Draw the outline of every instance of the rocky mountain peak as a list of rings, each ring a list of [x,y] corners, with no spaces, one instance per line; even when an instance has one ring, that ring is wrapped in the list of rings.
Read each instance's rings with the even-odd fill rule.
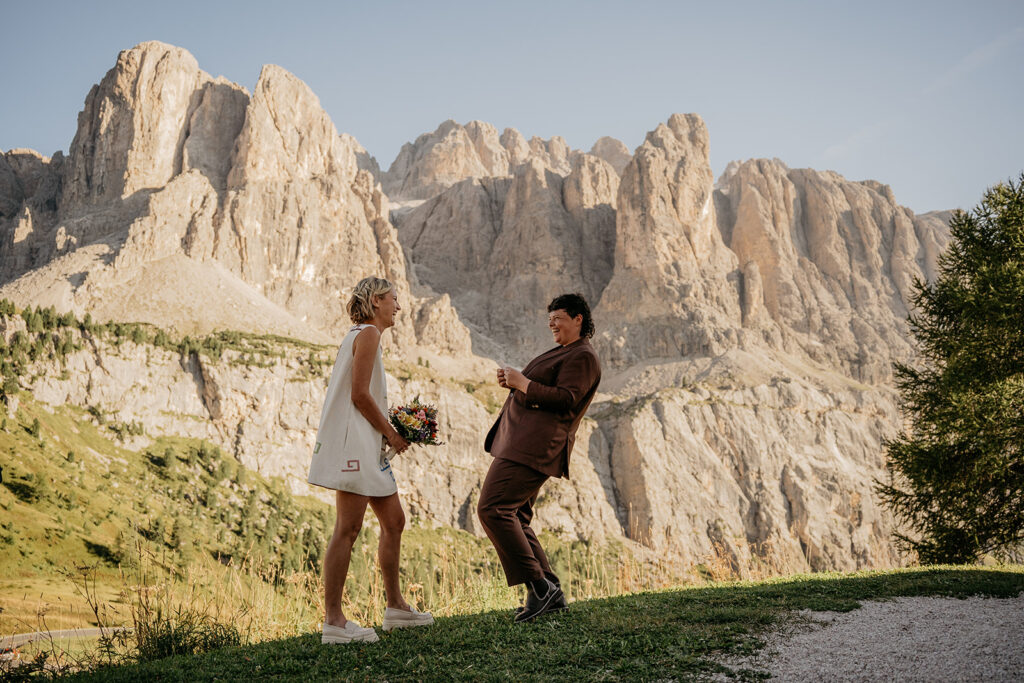
[[[514,128],[506,128],[499,139],[503,147],[507,150],[509,155],[510,167],[514,168],[527,160],[531,153],[529,144],[525,138],[519,131]]]
[[[315,95],[304,82],[278,65],[265,65],[261,71],[236,145],[237,151],[228,180],[230,187],[240,187],[249,182],[280,181],[303,182],[318,178],[334,177],[340,182],[350,182],[358,169],[354,151],[340,144],[337,131]]]
[[[488,124],[474,121],[464,127],[451,119],[439,124],[435,131],[419,136],[414,143],[405,143],[383,179],[384,191],[393,199],[426,199],[459,181],[469,178],[499,175],[506,175],[508,168],[508,156],[501,147],[496,130]]]
[[[571,171],[573,157],[579,153],[571,149],[562,137],[556,136],[548,140],[535,137],[527,141],[516,129],[508,128],[499,136],[495,127],[485,122],[471,121],[464,126],[448,119],[432,132],[421,135],[412,143],[406,143],[382,179],[384,190],[392,200],[401,201],[429,199],[462,180],[473,178],[512,176],[516,167],[532,158],[537,158],[548,168],[564,177]]]
[[[449,293],[457,310],[477,330],[484,332],[475,345],[505,359],[523,360],[551,343],[542,313],[552,297],[568,291],[581,291],[595,302],[611,276],[615,236],[615,205],[619,179],[609,164],[593,156],[578,154],[567,176],[555,172],[540,155],[533,154],[513,170],[513,176],[473,178],[459,182],[409,212],[395,216],[400,238],[415,265],[417,277],[437,291]]]
[[[368,171],[378,185],[381,182],[382,172],[376,158],[369,153],[352,135],[342,132],[339,136],[342,145],[350,149],[355,156],[358,169]]]
[[[911,308],[913,278],[933,275],[935,261],[948,239],[948,228],[941,220],[918,216],[897,204],[889,187],[875,181],[852,182],[835,173],[790,168],[778,160],[755,159],[739,164],[723,177],[716,195],[722,236],[742,263],[756,263],[762,278],[764,306],[769,314],[812,359],[837,367],[861,381],[880,382],[888,379],[892,360],[907,358],[911,352],[905,320]]]
[[[632,156],[625,144],[615,138],[605,136],[598,139],[591,148],[589,154],[600,158],[609,163],[614,169],[617,174],[621,176],[626,166],[629,162]]]
[[[148,321],[191,334],[229,326],[318,340],[331,339],[349,328],[343,301],[359,278],[375,273],[392,279],[413,315],[401,318],[392,337],[400,347],[416,344],[415,319],[434,319],[452,328],[430,337],[468,350],[468,336],[444,297],[414,297],[401,248],[388,217],[388,200],[370,172],[359,168],[358,142],[341,138],[309,86],[277,65],[264,66],[252,96],[239,86],[201,71],[192,55],[179,48],[151,41],[121,52],[115,65],[88,95],[68,159],[36,164],[40,172],[27,173],[22,155],[6,153],[0,166],[0,260],[5,278],[4,293],[13,299],[90,313],[97,319]],[[58,206],[59,210],[37,210],[41,197]],[[28,181],[41,174],[58,182]],[[418,306],[446,309],[424,313]]]
[[[71,203],[119,200],[141,190],[161,187],[182,170],[182,146],[196,91],[211,77],[200,70],[193,56],[181,48],[154,41],[142,43],[119,54],[115,65],[88,94],[71,147],[65,180],[65,201]]]
[[[599,340],[618,363],[629,363],[641,358],[685,356],[694,353],[717,353],[737,342],[735,329],[742,326],[737,258],[723,242],[716,223],[712,175],[708,159],[708,134],[702,119],[694,114],[676,114],[648,134],[623,171],[617,202],[615,271],[603,295],[597,311],[609,326]]]

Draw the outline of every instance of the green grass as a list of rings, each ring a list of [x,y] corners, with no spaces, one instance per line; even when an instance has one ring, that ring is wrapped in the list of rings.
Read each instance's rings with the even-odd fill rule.
[[[850,611],[862,601],[908,596],[1015,596],[1024,590],[1024,566],[992,567],[942,567],[850,574],[822,574],[786,577],[754,583],[719,584],[575,602],[567,613],[551,615],[527,625],[513,624],[509,610],[441,618],[430,628],[381,634],[380,643],[322,647],[317,633],[219,650],[196,656],[178,656],[144,664],[104,669],[72,677],[82,681],[319,680],[610,680],[647,680],[686,679],[726,669],[714,661],[722,655],[748,653],[759,648],[758,634],[796,609]],[[735,672],[740,678],[758,678],[757,672]]]
[[[280,481],[267,479],[209,444],[191,439],[160,437],[139,452],[122,447],[109,423],[98,424],[88,411],[69,405],[51,410],[21,391],[19,412],[0,425],[0,612],[0,635],[98,625],[99,619],[81,591],[82,577],[89,575],[108,626],[131,624],[131,611],[138,598],[137,586],[169,583],[175,593],[167,597],[168,609],[211,594],[226,595],[245,606],[247,642],[298,634],[312,628],[320,618],[319,573],[323,554],[333,526],[334,510],[319,500],[290,495]],[[503,583],[501,570],[489,541],[457,529],[423,527],[413,519],[404,535],[400,571],[408,600],[444,616],[513,606],[517,598]],[[550,559],[573,598],[593,597],[682,582],[679,574],[654,573],[617,544],[598,545],[543,535]],[[370,513],[353,553],[345,596],[347,613],[361,621],[380,620],[385,603],[375,556],[379,530]],[[147,563],[146,573],[139,570],[143,553]],[[232,617],[218,609],[217,618]]]
[[[96,617],[66,574],[79,575],[78,567],[90,567],[103,604],[125,620],[131,600],[122,595],[130,582],[122,573],[136,543],[145,542],[156,563],[168,565],[178,582],[188,573],[206,574],[209,584],[224,584],[222,565],[249,575],[235,581],[263,580],[272,592],[255,599],[285,615],[252,639],[298,632],[319,617],[318,576],[322,555],[333,526],[334,510],[319,500],[289,494],[282,480],[268,479],[246,468],[230,454],[198,440],[149,434],[150,446],[137,451],[125,447],[125,436],[140,436],[141,424],[112,420],[101,405],[49,407],[17,387],[35,372],[51,372],[80,347],[95,344],[114,354],[118,344],[129,343],[203,356],[203,363],[286,363],[299,379],[328,372],[334,349],[267,335],[221,332],[198,339],[178,339],[152,326],[120,323],[100,325],[42,309],[26,312],[29,326],[7,345],[0,343],[3,396],[19,399],[18,413],[0,421],[0,634],[96,625]],[[404,538],[402,576],[417,601],[444,615],[509,605],[515,598],[501,585],[499,568],[488,541],[458,530],[420,528],[414,519]],[[620,570],[621,547],[562,541],[549,535],[544,538],[549,555],[575,596],[590,597],[663,584],[636,562]],[[370,514],[354,552],[347,609],[358,619],[378,618],[383,604],[375,558],[376,524]],[[396,375],[457,386],[493,412],[502,400],[492,383],[455,382],[441,377],[425,363],[388,360],[389,371]],[[0,302],[0,315],[17,315],[9,302]]]
[[[4,394],[21,399],[17,415],[0,421],[0,633],[97,625],[130,625],[141,614],[155,626],[189,622],[233,625],[245,646],[96,670],[81,678],[101,680],[322,679],[603,680],[684,678],[715,671],[714,656],[756,649],[758,633],[796,609],[853,609],[859,600],[907,595],[1012,595],[1023,589],[1024,568],[947,568],[847,575],[826,574],[742,584],[718,584],[649,593],[622,593],[701,580],[686,568],[645,565],[622,546],[567,542],[547,534],[542,541],[574,604],[570,612],[520,627],[510,620],[518,594],[505,586],[490,543],[460,530],[410,526],[403,538],[401,574],[407,598],[439,617],[433,629],[385,634],[377,645],[324,648],[315,632],[321,613],[319,570],[334,511],[319,500],[289,495],[281,481],[264,478],[217,448],[196,440],[160,436],[139,452],[124,447],[122,437],[138,425],[107,422],[101,406],[48,408],[18,389],[17,373],[31,373],[35,359],[61,359],[86,339],[109,346],[128,341],[204,357],[204,362],[267,364],[298,358],[298,378],[327,373],[333,349],[272,337],[223,332],[201,339],[175,339],[148,325],[59,325],[52,314],[36,312],[35,330],[0,348]],[[345,613],[365,623],[380,623],[384,594],[374,556],[378,532],[370,514],[356,545],[345,593]],[[388,360],[389,372],[404,377],[444,383],[427,364]],[[493,412],[502,399],[491,383],[462,382],[460,387]],[[70,659],[96,666],[87,643],[78,643]],[[134,661],[142,650],[128,645],[106,661]],[[91,597],[82,595],[86,577],[92,582]]]
[[[18,416],[4,420],[0,429],[0,466],[4,470],[0,491],[0,633],[92,625],[95,619],[64,574],[80,566],[91,566],[106,603],[116,606],[124,581],[121,572],[137,541],[145,541],[154,555],[164,555],[180,573],[194,558],[225,561],[261,551],[264,567],[279,575],[308,569],[317,564],[334,516],[322,501],[289,495],[283,484],[246,469],[231,456],[201,441],[160,437],[140,452],[121,448],[110,425],[94,425],[86,411],[67,405],[51,411],[22,391]]]

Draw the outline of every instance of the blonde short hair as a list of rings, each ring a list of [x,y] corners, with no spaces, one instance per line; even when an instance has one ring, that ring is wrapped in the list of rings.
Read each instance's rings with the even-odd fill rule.
[[[347,304],[347,311],[354,324],[363,324],[373,319],[374,315],[373,298],[381,296],[393,290],[393,285],[387,279],[370,276],[360,280],[356,286]]]

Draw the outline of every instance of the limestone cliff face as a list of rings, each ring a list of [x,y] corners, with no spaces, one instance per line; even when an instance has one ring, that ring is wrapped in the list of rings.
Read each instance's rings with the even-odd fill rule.
[[[440,406],[447,447],[419,450],[395,463],[409,511],[423,520],[475,530],[475,500],[489,461],[481,445],[495,408],[467,389],[493,377],[493,361],[520,363],[552,345],[544,322],[547,301],[566,290],[584,292],[595,311],[604,384],[579,432],[569,481],[551,481],[538,504],[537,524],[571,537],[623,539],[697,563],[715,557],[742,573],[756,567],[797,570],[885,566],[899,561],[890,541],[892,518],[873,501],[872,479],[882,476],[882,442],[900,423],[887,368],[911,352],[905,323],[913,277],[931,278],[948,237],[948,214],[915,215],[898,205],[887,187],[765,160],[733,163],[715,185],[708,162],[709,139],[700,116],[676,114],[654,129],[631,155],[620,142],[602,137],[588,155],[571,149],[561,138],[527,140],[516,130],[448,122],[405,147],[385,174],[356,140],[337,131],[309,87],[279,67],[265,66],[253,92],[202,72],[188,52],[158,43],[146,43],[120,54],[117,64],[89,95],[68,157],[14,149],[0,156],[0,296],[107,319],[147,321],[188,334],[230,328],[332,342],[349,326],[342,307],[352,285],[365,274],[384,274],[397,284],[404,311],[388,338],[393,399],[419,396]],[[41,365],[25,387],[48,402],[91,405],[144,424],[148,434],[179,434],[212,439],[264,473],[283,475],[301,489],[327,380],[303,362],[308,350],[288,350],[272,363],[253,365],[229,353],[220,361],[125,343],[118,347],[92,342],[63,366]],[[405,364],[422,353],[435,366]]]
[[[517,317],[544,308],[545,298],[560,291],[582,290],[593,306],[600,330],[595,340],[606,364],[620,371],[640,363],[668,362],[692,355],[713,356],[734,348],[794,353],[865,382],[886,382],[892,361],[912,353],[905,325],[914,277],[930,277],[948,236],[948,215],[917,216],[897,204],[889,188],[873,181],[851,182],[834,173],[789,169],[779,161],[757,160],[732,164],[716,185],[708,162],[709,138],[700,116],[676,114],[650,133],[631,156],[618,141],[602,137],[589,155],[576,153],[572,171],[559,170],[560,147],[544,148],[509,130],[498,139],[510,162],[523,159],[509,180],[494,128],[475,122],[465,128],[449,121],[402,152],[392,169],[427,201],[394,217],[403,243],[422,281],[448,296],[479,333],[521,358],[544,342],[544,332],[524,331]],[[594,173],[599,155],[621,165],[621,183]],[[565,231],[565,212],[572,213],[571,225],[590,220],[594,229]],[[570,240],[549,238],[561,234],[582,234],[583,252]],[[519,305],[508,310],[507,293],[515,291]],[[489,167],[477,149],[493,149]],[[445,154],[455,155],[460,163],[446,165]],[[557,246],[562,256],[552,263],[551,250]],[[492,311],[496,301],[502,301],[502,315]],[[562,206],[554,199],[561,184]]]
[[[612,165],[618,175],[622,175],[632,156],[625,144],[614,138],[605,136],[598,139],[591,148],[590,154],[602,159]]]
[[[401,240],[415,265],[417,278],[437,291],[450,293],[454,305],[467,322],[502,346],[499,352],[504,358],[522,360],[552,342],[546,326],[546,305],[554,296],[567,291],[582,291],[591,301],[599,298],[611,274],[615,229],[614,210],[618,179],[610,165],[590,155],[579,155],[567,177],[556,174],[536,155],[516,168],[513,177],[469,179],[456,184],[409,212],[395,217]]]
[[[422,199],[427,198],[464,179],[477,177],[505,175],[509,165],[507,152],[501,147],[497,131],[490,125],[475,121],[464,127],[451,120],[442,123],[434,132],[422,135],[413,143],[405,143],[383,179],[383,187],[389,196],[396,199]]]
[[[183,49],[157,43],[142,43],[137,48],[119,53],[117,64],[89,94],[79,118],[79,127],[71,147],[65,178],[64,202],[69,205],[120,199],[142,190],[161,188],[182,170],[184,143],[190,119],[204,86],[212,78],[200,70],[194,58]]]
[[[726,246],[717,227],[713,194],[713,179],[708,160],[709,140],[703,121],[697,115],[675,115],[649,134],[625,169],[619,189],[614,272],[594,313],[602,321],[597,343],[607,361],[619,367],[654,358],[677,358],[691,354],[714,355],[738,344],[742,330],[741,275],[736,255]]]
[[[886,380],[894,359],[906,359],[912,354],[905,320],[910,312],[913,279],[934,277],[937,258],[948,240],[947,224],[934,217],[919,217],[897,204],[889,188],[873,181],[851,183],[835,173],[790,169],[779,161],[755,160],[734,167],[721,181],[716,195],[722,236],[742,264],[756,264],[762,282],[764,307],[767,313],[810,358],[841,368],[852,377],[872,383]]]
[[[793,369],[744,352],[729,352],[704,367],[677,370],[700,381],[631,397],[600,396],[581,426],[568,480],[550,480],[537,504],[537,526],[574,539],[629,541],[689,563],[723,562],[741,576],[753,571],[799,571],[887,566],[899,561],[889,541],[891,518],[872,501],[872,479],[882,473],[880,440],[889,434],[897,419],[893,392],[868,388],[837,376],[797,376]],[[178,435],[211,440],[266,476],[282,476],[294,491],[330,496],[304,483],[319,420],[333,348],[277,344],[266,357],[229,349],[218,359],[123,341],[118,344],[75,333],[83,349],[60,361],[39,362],[23,382],[40,401],[94,408],[112,422],[139,422],[146,432],[128,445],[142,448],[156,434]],[[482,437],[496,416],[454,376],[389,361],[388,392],[393,403],[417,396],[438,406],[444,447],[416,447],[393,462],[408,513],[425,523],[447,525],[482,534],[474,512],[490,458],[482,449]]]
[[[45,264],[52,256],[50,250],[40,249],[37,235],[44,231],[57,252],[73,246],[76,239],[64,230],[57,229],[54,225],[61,193],[63,172],[66,160],[60,151],[51,158],[47,158],[30,149],[13,149],[0,156],[0,236],[0,278],[24,272]]]
[[[565,140],[557,136],[547,141],[536,137],[528,141],[515,129],[507,129],[499,136],[496,128],[486,122],[472,121],[463,126],[451,120],[442,123],[435,131],[421,135],[415,142],[405,144],[383,178],[383,187],[388,196],[397,201],[430,199],[454,184],[468,179],[511,175],[519,165],[530,159],[536,159],[541,165],[559,175],[568,175],[579,152],[570,149]]]
[[[668,388],[611,407],[599,406],[593,414],[609,439],[610,465],[620,508],[625,508],[625,531],[645,545],[677,553],[694,564],[710,556],[723,557],[738,573],[761,562],[776,570],[811,569],[852,569],[898,563],[891,541],[892,517],[873,500],[874,478],[883,476],[881,439],[891,434],[898,415],[892,391],[849,387],[826,388],[803,379],[776,376],[763,383],[710,390],[706,387]]]
[[[341,133],[339,137],[342,145],[350,148],[355,156],[358,169],[369,172],[375,183],[379,184],[382,179],[382,172],[376,158],[369,153],[354,137],[346,133]]]
[[[893,359],[906,358],[911,349],[905,323],[913,277],[933,277],[936,259],[948,239],[948,215],[915,216],[897,203],[888,188],[872,181],[852,183],[833,173],[789,169],[776,160],[733,163],[716,185],[709,168],[707,131],[697,115],[675,115],[654,130],[631,157],[606,140],[565,175],[535,156],[521,136],[502,135],[503,145],[528,159],[513,176],[480,177],[445,188],[398,218],[399,236],[420,279],[450,297],[481,337],[495,341],[493,357],[526,359],[545,347],[543,334],[532,337],[509,323],[544,309],[543,287],[583,290],[594,306],[607,395],[590,409],[595,429],[586,435],[591,511],[588,533],[602,535],[614,516],[619,534],[694,561],[716,554],[738,570],[756,565],[782,569],[879,566],[900,562],[891,542],[892,517],[873,500],[873,479],[883,476],[883,443],[900,422],[888,370]],[[551,236],[565,235],[563,212],[588,193],[615,227],[594,232],[614,240],[582,258],[595,267],[572,270],[579,253],[572,241],[553,242]],[[615,159],[625,161],[617,189],[607,166],[596,161],[596,153]],[[578,489],[559,481],[550,485],[552,500],[571,499]],[[553,509],[539,516],[567,529],[566,517]],[[551,264],[545,256],[556,245],[564,258]],[[560,181],[563,204],[553,201]]]
[[[426,292],[413,293],[395,229],[390,223],[388,201],[375,180],[365,152],[353,139],[340,137],[314,94],[298,78],[273,65],[264,68],[251,97],[242,87],[204,73],[186,51],[154,41],[121,53],[115,66],[89,94],[68,159],[38,160],[36,172],[22,171],[24,153],[8,152],[0,169],[0,262],[3,266],[2,294],[19,302],[51,304],[104,319],[143,320],[191,334],[231,326],[321,340],[333,338],[349,326],[343,304],[356,281],[369,274],[380,274],[394,281],[406,306],[446,306],[445,299]],[[457,354],[469,349],[469,337],[454,311],[439,311],[432,317],[453,328],[433,336],[454,345],[441,350]],[[393,335],[399,348],[417,344],[412,317],[404,319]],[[46,176],[47,182],[28,183],[33,176]]]
[[[316,97],[303,82],[279,67],[266,65],[261,74],[236,141],[225,199],[224,220],[193,226],[186,237],[188,256],[202,260],[215,259],[261,290],[267,298],[322,329],[341,330],[349,324],[342,305],[329,305],[328,300],[340,301],[359,278],[378,272],[396,283],[401,300],[409,301],[411,293],[400,248],[392,226],[379,220],[386,212],[385,200],[368,172],[359,170],[354,147],[343,142]],[[408,318],[396,331],[397,341],[407,346],[415,340]]]

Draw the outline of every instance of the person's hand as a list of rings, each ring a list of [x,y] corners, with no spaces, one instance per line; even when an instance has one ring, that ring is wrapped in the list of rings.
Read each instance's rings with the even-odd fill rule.
[[[505,368],[498,368],[497,373],[497,379],[499,386],[506,389],[510,388],[506,381],[505,372]]]
[[[409,448],[411,444],[395,430],[392,430],[392,432],[386,436],[389,445],[396,454],[400,454]]]
[[[499,382],[504,381],[503,386],[512,389],[517,389],[525,393],[529,384],[529,379],[519,371],[511,367],[505,367],[499,370]]]

